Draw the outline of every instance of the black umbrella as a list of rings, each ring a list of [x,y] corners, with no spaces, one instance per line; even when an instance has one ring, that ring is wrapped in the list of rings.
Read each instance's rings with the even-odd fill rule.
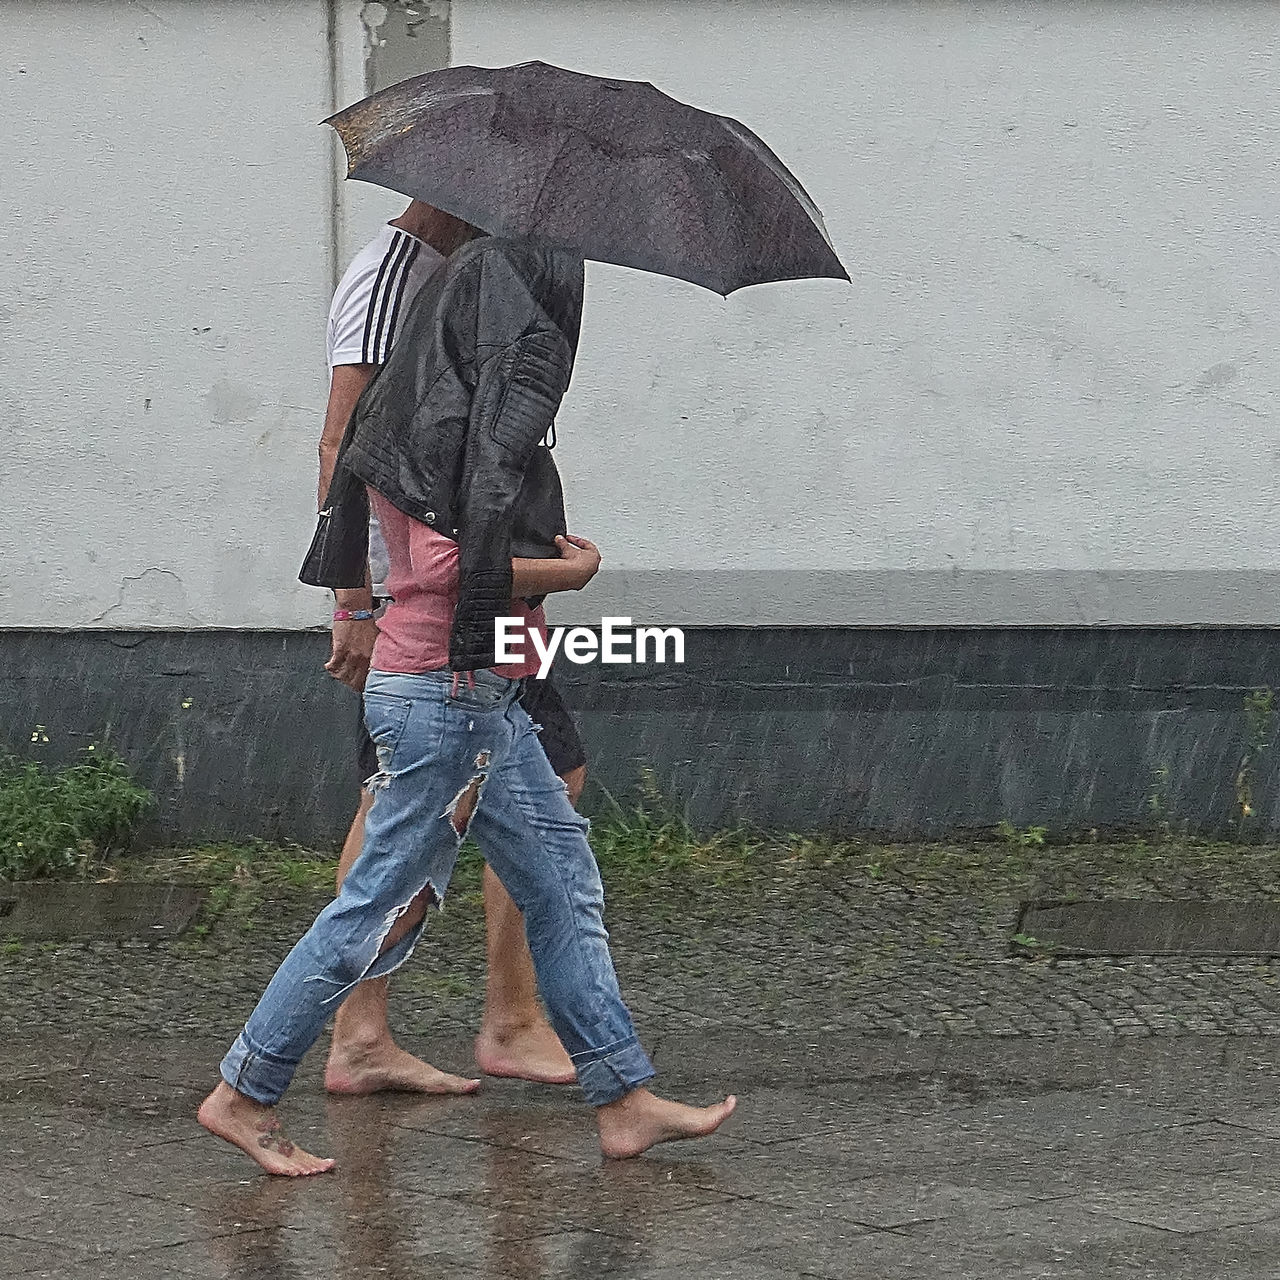
[[[604,79],[534,62],[505,68],[450,67],[398,83],[330,117],[348,153],[348,176],[380,185],[443,209],[492,234],[535,238],[569,248],[582,256],[688,280],[725,295],[750,284],[810,277],[848,279],[827,235],[819,210],[800,184],[761,140],[739,122],[679,103],[647,83]]]

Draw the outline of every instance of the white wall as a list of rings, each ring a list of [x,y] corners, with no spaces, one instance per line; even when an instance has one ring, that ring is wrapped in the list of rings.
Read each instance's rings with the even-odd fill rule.
[[[325,5],[305,0],[64,4],[5,0],[0,45],[0,92],[5,180],[0,187],[0,415],[4,436],[0,514],[0,626],[298,627],[324,616],[323,599],[295,581],[314,507],[315,444],[325,398],[323,324],[332,275],[330,131],[317,127],[332,96]]]
[[[1275,398],[1280,372],[1280,85],[1270,64],[1277,10],[1263,3],[970,4],[454,0],[454,61],[500,63],[539,57],[587,70],[649,79],[680,97],[740,117],[774,145],[816,196],[855,282],[764,286],[723,301],[690,286],[592,265],[585,336],[558,447],[575,527],[602,543],[610,572],[569,606],[580,617],[622,604],[642,619],[870,622],[1279,621]],[[323,321],[336,263],[402,201],[348,189],[334,206],[331,142],[319,119],[364,92],[361,5],[340,0],[331,60],[323,0],[99,1],[1,0],[0,117],[7,121],[0,203],[0,408],[7,440],[0,507],[0,626],[306,626],[325,617],[324,597],[294,579],[313,526],[314,449],[324,403]]]
[[[601,543],[614,569],[856,570],[815,583],[806,575],[632,577],[583,595],[573,610],[585,616],[618,601],[640,615],[864,622],[1280,621],[1278,580],[1230,572],[1280,570],[1275,402],[1280,376],[1280,88],[1274,65],[1277,7],[1262,3],[767,3],[755,0],[589,0],[571,5],[455,0],[454,61],[496,64],[535,57],[610,75],[648,79],[678,97],[740,117],[772,144],[818,200],[854,283],[777,284],[719,300],[690,287],[601,266],[590,269],[586,332],[559,447],[577,527]]]

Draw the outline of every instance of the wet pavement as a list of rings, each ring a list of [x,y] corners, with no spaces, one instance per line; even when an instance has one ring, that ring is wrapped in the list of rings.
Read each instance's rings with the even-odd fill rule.
[[[36,1034],[0,1055],[0,1274],[9,1277],[227,1277],[281,1280],[318,1276],[463,1277],[838,1277],[1274,1277],[1280,1241],[1280,1107],[1274,1103],[1278,1042],[1250,1037],[1013,1040],[981,1037],[756,1036],[726,1033],[662,1039],[655,1054],[670,1090],[707,1097],[707,1079],[731,1079],[743,1095],[739,1113],[716,1138],[615,1165],[600,1162],[589,1114],[570,1090],[494,1081],[475,1099],[326,1099],[313,1062],[291,1093],[286,1114],[299,1141],[339,1158],[338,1172],[305,1182],[272,1180],[195,1128],[192,1116],[221,1045],[210,1041],[73,1040]],[[465,1043],[444,1041],[440,1055],[461,1062]]]
[[[736,1090],[741,1107],[720,1135],[620,1164],[601,1163],[590,1114],[572,1090],[493,1080],[470,1099],[327,1099],[320,1086],[323,1045],[307,1061],[284,1110],[295,1139],[340,1161],[337,1173],[301,1183],[272,1180],[196,1127],[193,1116],[228,1040],[316,900],[304,896],[265,904],[252,920],[199,941],[10,947],[0,958],[0,1276],[232,1278],[387,1277],[903,1277],[1272,1278],[1280,1271],[1280,1011],[1272,962],[1173,957],[1049,961],[1014,954],[1007,941],[1021,906],[1014,896],[866,882],[844,874],[617,904],[610,914],[623,982],[667,1092],[699,1102]],[[398,982],[393,1004],[404,1041],[453,1070],[467,1067],[482,978],[478,908],[453,902]]]

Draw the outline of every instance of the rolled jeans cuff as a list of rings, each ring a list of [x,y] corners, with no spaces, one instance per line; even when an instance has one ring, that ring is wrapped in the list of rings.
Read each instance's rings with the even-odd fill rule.
[[[297,1069],[297,1063],[290,1063],[254,1047],[243,1030],[220,1064],[220,1072],[224,1081],[238,1092],[263,1105],[275,1105],[286,1091]]]
[[[617,1101],[656,1075],[656,1071],[637,1039],[633,1038],[611,1047],[605,1052],[596,1050],[573,1056],[578,1082],[588,1103],[596,1108]]]

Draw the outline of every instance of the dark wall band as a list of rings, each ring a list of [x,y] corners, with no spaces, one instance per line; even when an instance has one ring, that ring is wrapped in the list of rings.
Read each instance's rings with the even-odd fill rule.
[[[750,822],[783,830],[820,829],[932,837],[1002,822],[1081,830],[1151,825],[1154,796],[1164,820],[1198,833],[1230,833],[1239,815],[1236,782],[1242,760],[1259,733],[1257,691],[1280,686],[1280,632],[1269,629],[973,629],[688,628],[685,666],[557,666],[559,686],[583,733],[593,777],[617,797],[632,791],[644,767],[698,825]],[[0,630],[0,747],[23,757],[69,760],[84,743],[109,739],[160,798],[153,840],[265,837],[325,846],[340,840],[354,808],[355,695],[321,673],[329,638],[322,632],[48,632]],[[1251,753],[1252,830],[1280,832],[1280,746]],[[50,744],[30,742],[35,725],[45,726]]]

